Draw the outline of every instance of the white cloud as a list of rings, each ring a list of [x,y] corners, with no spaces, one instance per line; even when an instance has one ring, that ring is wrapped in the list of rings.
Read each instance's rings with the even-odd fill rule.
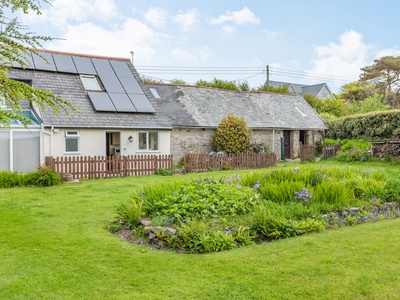
[[[398,49],[385,49],[381,50],[376,54],[375,59],[378,59],[385,56],[392,56],[397,57],[395,56],[400,56],[400,50]]]
[[[223,31],[227,33],[228,34],[232,34],[236,31],[234,26],[228,25],[223,25],[222,27]]]
[[[126,19],[125,22],[109,30],[91,23],[84,23],[77,25],[70,25],[66,27],[65,36],[66,40],[58,40],[46,45],[47,49],[61,49],[65,51],[100,55],[124,57],[129,58],[131,57],[130,51],[135,51],[135,55],[134,60],[138,59],[143,63],[148,63],[152,61],[156,55],[156,49],[166,37],[154,31],[144,24],[134,19]]]
[[[223,24],[230,23],[234,25],[257,24],[261,23],[260,22],[260,19],[248,8],[247,7],[243,7],[243,9],[239,11],[229,11],[215,19],[211,20],[211,24],[215,24],[218,25]]]
[[[118,16],[119,12],[114,0],[67,0],[69,1],[61,0],[52,0],[52,5],[45,9],[42,9],[42,15],[28,14],[23,16],[24,23],[50,23],[56,27],[61,28],[65,26],[69,21],[80,22],[85,22],[90,18],[94,18],[98,20],[106,21]]]
[[[185,13],[182,13],[178,14],[173,18],[174,22],[175,22],[181,26],[182,31],[188,31],[194,24],[198,22],[199,17],[199,13],[196,9],[192,9]]]
[[[167,11],[159,7],[152,7],[146,12],[144,17],[145,17],[146,22],[152,25],[157,27],[161,27],[165,25],[166,23],[166,19],[168,14]]]
[[[351,30],[342,34],[339,38],[339,43],[330,42],[328,45],[314,47],[315,58],[313,60],[313,68],[308,71],[310,78],[316,74],[326,77],[333,77],[351,80],[357,80],[360,74],[360,69],[368,64],[368,57],[371,47],[363,42],[363,35],[353,30]],[[321,81],[326,81],[323,78]]]

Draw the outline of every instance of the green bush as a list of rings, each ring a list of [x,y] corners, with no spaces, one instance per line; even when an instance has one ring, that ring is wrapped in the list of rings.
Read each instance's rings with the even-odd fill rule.
[[[165,195],[152,203],[151,216],[164,215],[173,217],[176,220],[183,220],[206,216],[213,217],[222,217],[228,215],[236,215],[246,213],[252,210],[257,197],[253,189],[246,187],[242,187],[234,183],[229,184],[222,181],[218,181],[210,179],[198,179],[181,185],[176,191],[169,195]]]
[[[328,138],[341,139],[356,139],[360,138],[373,139],[394,139],[400,137],[400,110],[389,110],[391,111],[376,112],[360,115],[356,115],[342,118],[327,122],[328,127],[327,136]]]
[[[223,151],[234,154],[243,153],[247,152],[249,150],[252,137],[252,133],[251,129],[247,126],[246,121],[242,118],[236,116],[231,112],[227,117],[223,118],[217,128],[212,140],[213,146],[216,151]]]
[[[400,202],[400,179],[398,178],[389,178],[391,179],[387,180],[384,186],[384,190],[383,194],[384,196],[384,200],[388,202],[392,202],[395,201]]]
[[[173,175],[173,170],[169,169],[161,168],[157,169],[156,168],[155,175],[167,176],[169,176]]]
[[[315,203],[325,203],[331,205],[333,209],[343,209],[349,206],[355,198],[353,191],[347,187],[347,186],[344,182],[332,179],[328,179],[321,182],[314,190],[312,202]]]
[[[139,219],[142,215],[142,202],[138,199],[132,198],[129,202],[125,203],[121,203],[116,207],[115,211],[117,214],[116,218],[122,223],[126,225],[127,227],[133,229],[131,228],[137,227],[139,223]]]
[[[36,172],[21,173],[8,171],[0,171],[0,188],[8,188],[22,186],[39,186],[44,187],[56,185],[61,183],[61,179],[59,175],[54,172],[49,166],[42,165],[38,167]]]
[[[39,186],[51,186],[56,185],[61,183],[61,177],[53,171],[53,169],[49,166],[44,165],[40,165],[37,169],[38,177],[36,181],[36,185]]]

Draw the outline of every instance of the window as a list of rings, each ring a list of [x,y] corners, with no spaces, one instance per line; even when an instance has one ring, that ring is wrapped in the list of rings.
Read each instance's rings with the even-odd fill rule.
[[[158,132],[139,132],[138,135],[139,146],[139,150],[150,151],[157,151],[158,149]]]
[[[67,130],[65,133],[65,144],[66,146],[65,151],[68,152],[78,152],[79,150],[79,131],[75,130]]]
[[[102,90],[100,86],[96,77],[94,76],[82,75],[80,76],[85,89],[89,91],[100,91]]]

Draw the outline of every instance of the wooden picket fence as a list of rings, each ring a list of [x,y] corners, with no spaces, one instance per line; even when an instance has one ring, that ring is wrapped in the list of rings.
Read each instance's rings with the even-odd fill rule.
[[[335,145],[326,146],[322,149],[323,151],[323,155],[324,159],[327,159],[333,157],[337,155],[337,153],[341,151],[341,144],[339,144]]]
[[[300,154],[299,152],[300,160],[302,161],[306,161],[311,162],[315,161],[316,156],[315,154],[316,150],[314,145],[306,145],[300,144]]]
[[[58,174],[62,176],[66,174],[71,174],[74,179],[87,178],[87,179],[98,178],[103,178],[122,177],[142,175],[149,175],[154,174],[157,169],[165,168],[166,169],[173,169],[173,164],[172,155],[130,155],[126,156],[77,156],[55,157],[46,156],[45,160],[45,164],[49,166]]]
[[[213,170],[240,169],[249,169],[262,168],[276,165],[276,157],[275,153],[250,153],[246,154],[228,154],[220,155],[198,154],[186,154],[185,159],[183,170],[185,173],[194,172],[203,172]]]
[[[300,157],[301,161],[315,161],[316,157],[316,147],[313,145],[306,145],[300,144]],[[323,158],[326,159],[336,156],[337,154],[341,149],[341,144],[337,144],[339,145],[332,145],[323,147],[322,150]]]

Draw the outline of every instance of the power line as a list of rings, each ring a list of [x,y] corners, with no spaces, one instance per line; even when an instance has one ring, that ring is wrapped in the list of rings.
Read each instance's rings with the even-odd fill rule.
[[[141,74],[145,76],[151,77],[150,74],[169,75],[221,75],[250,75],[237,81],[248,79],[260,75],[265,74],[266,71],[264,67],[198,67],[183,66],[181,67],[174,66],[135,66]],[[320,80],[344,83],[353,81],[353,79],[337,76],[307,72],[275,68],[270,68],[270,74],[281,77],[302,78],[305,80]]]

